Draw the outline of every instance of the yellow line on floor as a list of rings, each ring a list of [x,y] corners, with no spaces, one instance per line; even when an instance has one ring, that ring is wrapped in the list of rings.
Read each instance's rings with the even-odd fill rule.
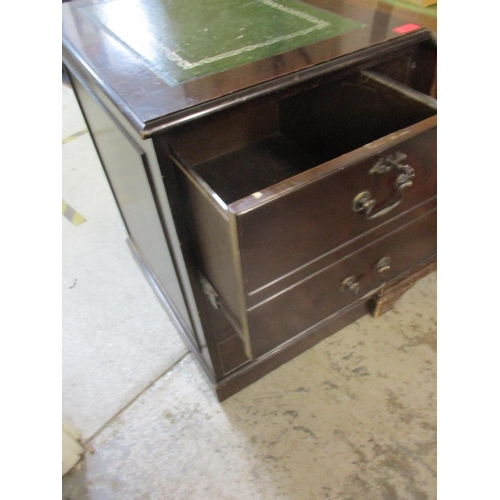
[[[77,226],[81,224],[87,220],[82,216],[82,215],[77,212],[71,207],[63,200],[62,201],[62,212],[64,217],[65,217],[76,226]]]
[[[62,139],[62,144],[65,144],[70,141],[87,133],[88,131],[89,130],[85,129],[71,135],[67,137]]]

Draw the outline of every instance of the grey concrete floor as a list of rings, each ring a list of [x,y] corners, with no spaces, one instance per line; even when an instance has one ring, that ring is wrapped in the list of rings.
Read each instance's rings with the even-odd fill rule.
[[[366,316],[222,403],[219,404],[134,261],[125,243],[126,233],[70,88],[63,85],[63,199],[87,219],[77,227],[63,217],[63,419],[79,432],[89,449],[80,464],[63,478],[63,500],[154,499],[329,499],[436,499],[436,273],[426,276],[401,298],[394,309],[377,320]]]
[[[81,114],[72,90],[63,85],[63,180],[62,191],[64,201],[87,220],[76,227],[65,217],[62,221],[62,241],[63,354],[63,421],[79,432],[85,442],[103,427],[112,417],[183,356],[186,349],[157,298],[134,261],[126,243],[127,234]]]

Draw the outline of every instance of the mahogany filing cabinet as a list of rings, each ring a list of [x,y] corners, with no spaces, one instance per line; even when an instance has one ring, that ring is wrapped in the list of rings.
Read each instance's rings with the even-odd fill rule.
[[[204,0],[195,4],[178,0],[76,0],[63,5],[63,60],[129,235],[127,243],[221,401],[366,313],[388,309],[390,301],[436,264],[436,136],[437,132],[436,45],[432,32],[383,12],[340,0],[254,0],[250,2]]]

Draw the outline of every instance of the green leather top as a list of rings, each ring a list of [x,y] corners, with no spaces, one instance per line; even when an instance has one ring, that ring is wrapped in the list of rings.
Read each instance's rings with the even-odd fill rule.
[[[148,3],[148,11],[144,10],[138,0],[111,0],[104,3],[87,6],[82,9],[91,20],[129,50],[170,86],[198,77],[217,73],[276,55],[361,28],[364,24],[296,0],[155,0]]]

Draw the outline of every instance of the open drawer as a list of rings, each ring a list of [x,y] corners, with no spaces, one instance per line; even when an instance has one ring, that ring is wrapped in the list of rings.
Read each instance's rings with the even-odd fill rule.
[[[377,74],[362,72],[337,80],[322,83],[291,95],[275,96],[257,104],[249,103],[238,108],[206,119],[172,137],[170,144],[171,158],[178,167],[180,183],[191,212],[189,220],[198,266],[246,337],[248,333],[247,308],[253,294],[265,295],[266,287],[296,273],[299,281],[310,263],[330,254],[333,250],[382,225],[436,195],[436,102],[431,98]]]

